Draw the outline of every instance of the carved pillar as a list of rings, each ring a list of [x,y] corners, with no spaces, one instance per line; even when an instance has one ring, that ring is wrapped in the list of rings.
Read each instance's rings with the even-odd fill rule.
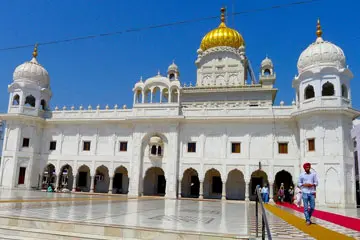
[[[269,182],[269,202],[273,202],[273,195],[274,195],[273,191],[273,187],[274,183],[273,182]]]
[[[178,198],[181,198],[182,188],[181,181],[179,178],[178,183]]]
[[[250,189],[249,191],[250,186],[249,181],[245,181],[245,200],[248,201],[249,201],[249,193]]]
[[[142,90],[142,96],[141,103],[144,103],[145,97],[145,91]]]
[[[91,183],[90,188],[90,192],[93,193],[94,191],[94,176],[92,176],[90,177],[91,181],[90,179]]]
[[[199,197],[199,199],[203,199],[203,181],[200,181]]]
[[[76,175],[73,175],[73,181],[72,192],[76,192],[76,186],[77,180]]]
[[[226,183],[225,180],[222,184],[222,195],[221,199],[224,200],[226,200]]]
[[[108,193],[112,194],[113,186],[113,177],[110,177],[110,180]]]
[[[59,176],[61,174],[57,174],[56,176],[55,174],[56,182],[55,186],[55,190],[56,192],[59,186],[59,179],[60,181]]]
[[[171,92],[169,88],[168,93],[168,103],[171,103],[172,101],[172,96],[173,98],[172,94],[173,95],[172,92],[172,90]]]

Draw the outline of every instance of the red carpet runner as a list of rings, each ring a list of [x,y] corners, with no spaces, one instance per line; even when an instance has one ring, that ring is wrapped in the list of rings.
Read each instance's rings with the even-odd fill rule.
[[[320,219],[348,228],[353,230],[360,231],[360,219],[356,218],[349,217],[337,214],[319,210],[315,210],[313,213],[313,216]],[[286,207],[303,213],[303,207],[298,208],[296,205],[288,203],[277,203],[278,205]]]

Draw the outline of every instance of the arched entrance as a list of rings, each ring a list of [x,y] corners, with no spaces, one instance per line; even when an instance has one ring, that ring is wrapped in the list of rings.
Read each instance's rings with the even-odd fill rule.
[[[90,173],[90,169],[88,166],[84,165],[83,165],[79,167],[77,177],[77,186],[76,191],[87,192],[91,191],[90,190],[91,178]]]
[[[103,165],[101,165],[96,169],[96,173],[94,179],[94,192],[99,193],[108,193],[109,188],[109,184],[110,182],[108,168]]]
[[[290,202],[291,200],[288,190],[289,190],[290,186],[294,186],[292,178],[292,175],[288,172],[284,170],[280,170],[275,176],[274,188],[273,190],[274,196],[277,195],[279,189],[282,183],[284,184],[285,194],[285,201]]]
[[[222,193],[222,184],[221,175],[219,171],[215,169],[212,168],[206,172],[204,182],[204,198],[217,199],[221,199]]]
[[[149,196],[165,196],[166,186],[166,181],[165,177],[164,172],[161,168],[157,167],[150,167],[146,172],[144,179],[144,189],[143,194]]]
[[[235,170],[230,171],[227,178],[226,187],[226,197],[227,199],[236,200],[245,200],[245,182],[243,173],[239,170],[237,169],[233,169]]]
[[[49,164],[44,168],[42,180],[42,184],[41,188],[43,189],[47,189],[48,186],[51,185],[55,188],[56,178],[55,166],[53,164]]]
[[[196,170],[192,168],[190,168],[185,171],[184,171],[181,183],[181,196],[183,197],[194,198],[198,198],[199,196],[200,182],[198,176],[198,174]]]
[[[73,175],[72,168],[70,165],[66,164],[61,169],[59,176],[58,183],[59,183],[58,186],[60,190],[63,189],[67,189],[71,191],[72,190],[73,182]]]
[[[250,191],[249,196],[250,200],[254,201],[256,199],[255,190],[257,185],[264,186],[266,183],[268,186],[268,177],[266,173],[264,171],[260,170],[257,170],[252,173],[250,183]]]
[[[119,167],[115,169],[113,180],[112,193],[119,194],[127,194],[128,192],[129,180],[128,176],[128,172],[126,168],[122,166]]]

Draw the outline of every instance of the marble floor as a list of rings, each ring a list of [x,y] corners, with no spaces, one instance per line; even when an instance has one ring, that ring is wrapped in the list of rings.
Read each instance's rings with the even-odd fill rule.
[[[255,204],[252,202],[232,201],[204,201],[182,200],[155,198],[149,198],[127,199],[126,196],[102,195],[87,195],[64,193],[50,193],[35,191],[14,191],[0,190],[0,216],[13,216],[42,219],[49,219],[58,221],[113,225],[118,226],[145,228],[153,228],[177,231],[182,231],[236,235],[240,237],[255,235]],[[268,212],[267,214],[271,231],[274,239],[312,239],[311,237]],[[42,199],[42,201],[25,201],[28,200]],[[22,198],[25,202],[19,202]]]

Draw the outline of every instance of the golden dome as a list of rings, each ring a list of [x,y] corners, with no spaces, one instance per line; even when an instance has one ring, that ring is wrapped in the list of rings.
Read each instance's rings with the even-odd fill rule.
[[[225,23],[225,8],[221,8],[221,22],[219,26],[208,33],[204,36],[201,43],[200,48],[204,51],[211,48],[221,46],[227,46],[235,48],[239,48],[241,46],[245,45],[245,43],[243,37],[235,30],[227,27]]]

